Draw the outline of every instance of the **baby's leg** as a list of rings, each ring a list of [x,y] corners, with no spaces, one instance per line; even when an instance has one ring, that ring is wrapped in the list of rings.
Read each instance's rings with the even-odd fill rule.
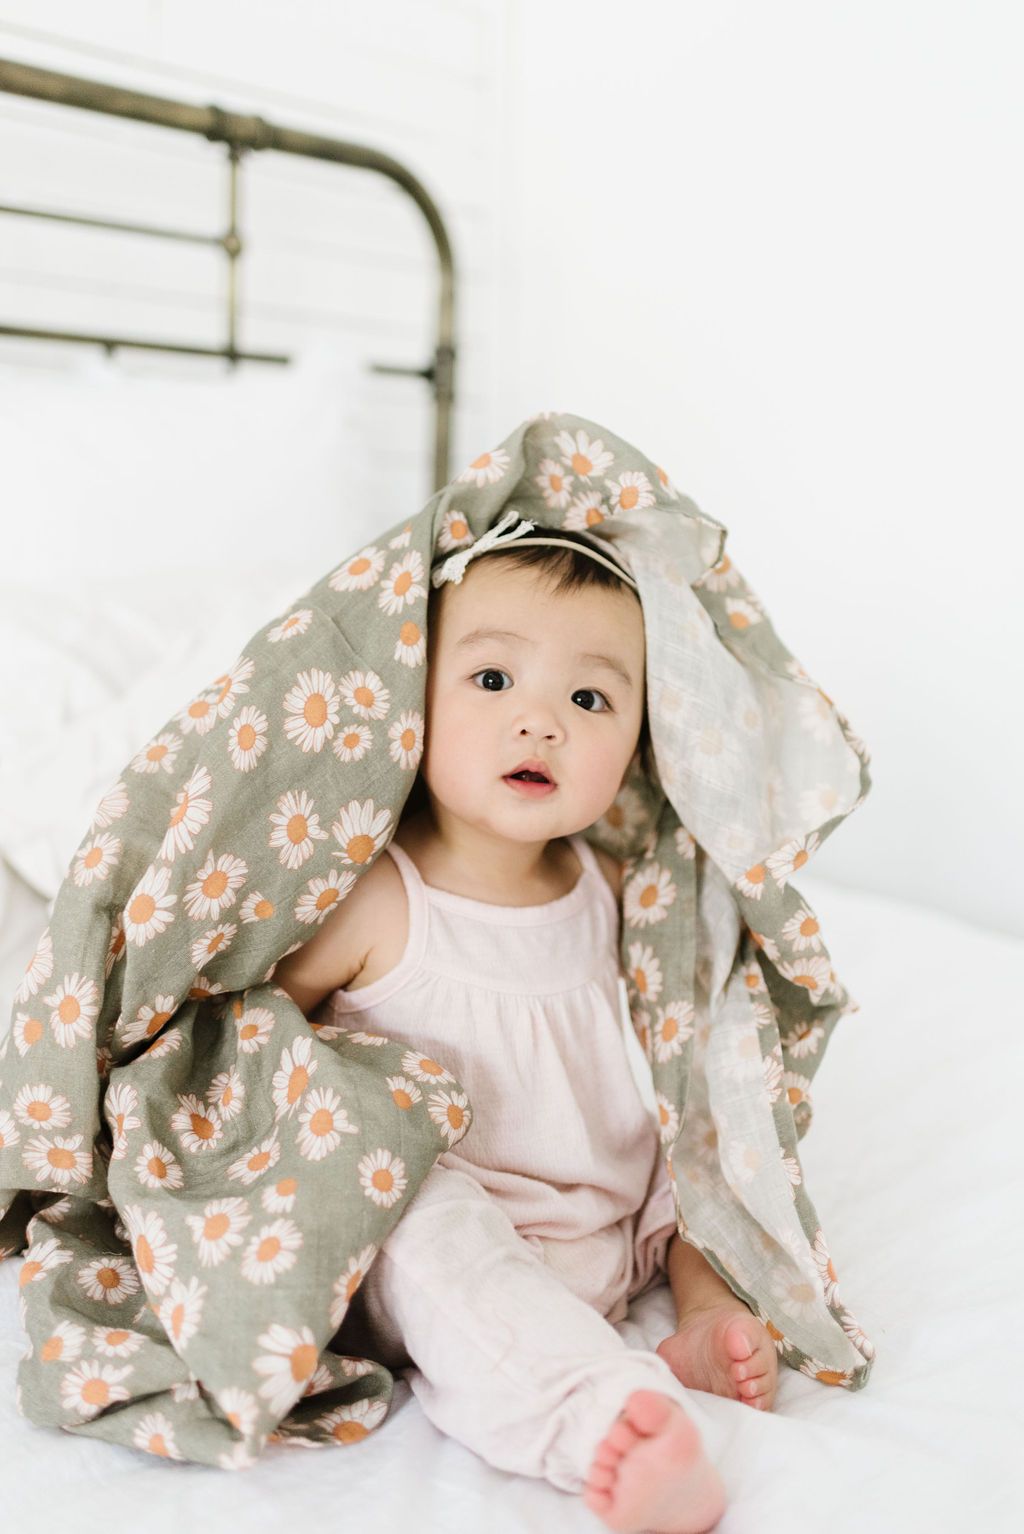
[[[555,1277],[479,1183],[464,1171],[435,1164],[410,1206],[381,1249],[360,1290],[368,1347],[376,1334],[393,1360],[405,1349],[413,1365],[406,1378],[430,1421],[498,1468],[544,1478],[565,1491],[582,1492],[590,1479],[596,1456],[635,1391],[654,1392],[672,1401],[671,1422],[696,1416],[690,1395],[655,1353],[629,1349],[612,1325]],[[687,1452],[691,1461],[703,1460],[698,1431],[690,1429]],[[641,1428],[622,1452],[642,1436]]]

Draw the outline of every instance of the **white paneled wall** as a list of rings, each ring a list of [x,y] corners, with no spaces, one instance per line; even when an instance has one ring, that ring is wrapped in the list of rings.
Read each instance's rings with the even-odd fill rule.
[[[0,57],[157,95],[261,116],[270,122],[371,146],[400,160],[422,181],[441,209],[455,251],[458,358],[451,472],[491,443],[499,260],[495,186],[504,149],[498,134],[504,93],[503,0],[408,0],[382,5],[297,0],[285,7],[258,0],[239,6],[223,0],[52,0],[44,8],[25,0],[0,0]],[[364,364],[382,362],[422,366],[432,358],[439,277],[433,242],[419,209],[396,185],[379,174],[261,151],[243,155],[239,221],[242,235],[240,346],[296,354],[312,340],[329,339]],[[227,259],[213,248],[5,215],[0,218],[0,322],[214,345],[226,340]],[[0,202],[220,235],[227,225],[227,149],[193,135],[0,93]],[[423,380],[372,374],[366,367],[361,423],[381,462],[380,522],[395,520],[421,505],[431,490],[432,394]],[[0,338],[0,363],[75,368],[82,348]],[[118,364],[127,371],[189,370],[206,377],[226,363],[121,351]]]

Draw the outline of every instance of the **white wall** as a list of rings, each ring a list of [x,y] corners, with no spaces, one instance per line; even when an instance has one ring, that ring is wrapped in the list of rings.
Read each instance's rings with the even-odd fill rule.
[[[494,435],[537,409],[574,410],[632,439],[665,467],[678,485],[730,529],[730,553],[764,601],[782,639],[849,717],[873,754],[873,793],[818,854],[815,870],[837,882],[915,900],[1007,932],[1024,934],[1022,777],[1021,460],[1024,242],[1019,197],[1024,19],[1012,4],[901,0],[678,3],[510,0],[508,13],[509,139],[501,202],[506,293]]]
[[[460,372],[453,469],[540,408],[577,410],[633,439],[730,532],[730,552],[763,599],[783,640],[842,708],[873,751],[874,791],[817,857],[816,871],[839,882],[921,901],[1008,932],[1024,933],[1016,871],[1023,865],[1020,594],[1021,234],[1019,195],[1021,24],[1011,4],[864,0],[857,6],[637,0],[396,0],[390,4],[196,0],[0,1],[0,55],[370,143],[401,157],[426,182],[451,226],[459,265]],[[383,181],[353,171],[251,155],[245,166],[245,343],[292,350],[326,334],[369,360],[426,361],[435,277],[432,251],[415,210]],[[223,211],[223,148],[171,133],[0,95],[0,201],[219,229]],[[221,336],[222,269],[213,254],[5,217],[0,220],[0,319],[215,340]],[[366,376],[365,421],[384,471],[373,525],[396,519],[428,493],[430,416],[425,385]],[[24,366],[38,368],[47,348],[23,342]]]

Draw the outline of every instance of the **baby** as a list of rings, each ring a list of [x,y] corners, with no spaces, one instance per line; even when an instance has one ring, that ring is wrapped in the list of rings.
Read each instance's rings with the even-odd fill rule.
[[[765,1329],[676,1229],[673,1197],[654,1121],[634,1087],[621,1026],[619,979],[620,863],[581,835],[609,810],[638,751],[647,761],[644,613],[634,587],[590,551],[609,549],[582,534],[544,527],[555,547],[521,537],[486,549],[467,563],[462,581],[430,590],[425,735],[419,774],[392,841],[312,938],[280,963],[273,977],[307,1015],[406,1041],[451,1067],[477,1112],[459,1146],[441,1155],[378,1254],[344,1323],[364,1330],[368,1355],[402,1369],[430,1420],[493,1464],[582,1494],[586,1505],[612,1530],[700,1531],[712,1527],[725,1511],[724,1490],[687,1408],[687,1389],[715,1392],[770,1411],[776,1388],[776,1351]],[[677,1329],[652,1352],[627,1347],[617,1329],[631,1301],[668,1273],[677,1313]]]

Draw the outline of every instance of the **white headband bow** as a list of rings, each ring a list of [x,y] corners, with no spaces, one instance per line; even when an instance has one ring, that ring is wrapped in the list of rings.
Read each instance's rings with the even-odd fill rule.
[[[508,543],[519,538],[523,545],[547,545],[559,548],[571,547],[605,565],[636,591],[638,586],[619,564],[589,546],[543,537],[522,537],[536,525],[531,519],[520,518],[516,510],[508,510],[496,525],[483,534],[471,545],[451,555],[431,573],[433,587],[438,588],[445,582],[461,583],[469,560],[501,543]]]

